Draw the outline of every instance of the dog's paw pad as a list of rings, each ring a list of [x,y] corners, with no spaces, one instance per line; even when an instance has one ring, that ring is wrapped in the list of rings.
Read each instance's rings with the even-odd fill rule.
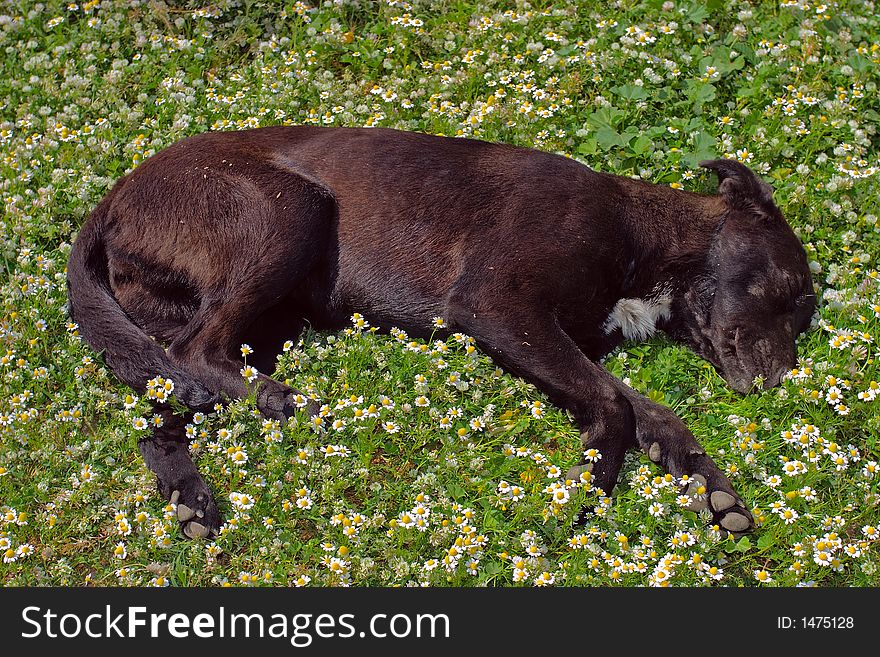
[[[716,490],[711,494],[710,499],[712,509],[717,512],[722,512],[736,505],[736,498],[732,495],[724,491]]]
[[[183,485],[182,490],[174,490],[171,495],[169,501],[176,505],[177,518],[184,535],[192,539],[206,538],[211,535],[218,535],[221,522],[219,511],[210,493],[198,486],[189,487]]]
[[[199,539],[208,537],[211,531],[207,526],[195,521],[191,521],[183,525],[183,531],[185,535],[192,539]]]
[[[700,474],[691,475],[691,479],[687,484],[683,493],[692,499],[684,508],[697,514],[708,507],[707,485],[707,481],[706,477]]]
[[[740,533],[745,533],[753,529],[754,523],[749,512],[738,507],[734,507],[723,515],[718,523],[722,528],[735,534]]]
[[[581,480],[581,476],[586,472],[591,472],[593,468],[593,463],[587,464],[582,464],[574,466],[568,470],[566,475],[566,479],[571,480],[576,482]]]
[[[568,470],[565,478],[567,482],[572,482],[568,489],[570,494],[576,489],[578,484],[588,484],[591,480],[590,474],[593,468],[593,463],[575,465]]]

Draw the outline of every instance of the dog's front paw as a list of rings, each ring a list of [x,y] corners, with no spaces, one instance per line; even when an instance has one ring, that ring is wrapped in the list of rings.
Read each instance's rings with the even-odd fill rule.
[[[736,536],[753,531],[755,527],[754,519],[744,503],[735,493],[715,489],[709,496],[709,508],[713,514],[713,522]]]
[[[645,404],[640,410],[637,420],[637,441],[650,460],[681,481],[683,486],[682,493],[691,499],[683,508],[698,513],[708,509],[712,515],[712,522],[724,531],[739,535],[752,531],[755,527],[755,522],[745,503],[735,491],[729,480],[681,421],[668,409],[662,406]]]
[[[755,528],[754,519],[743,501],[735,492],[726,477],[718,471],[712,460],[705,456],[705,463],[694,463],[691,467],[697,473],[682,477],[685,482],[681,493],[690,497],[690,503],[683,507],[697,514],[708,508],[712,515],[712,523],[720,528],[737,536],[750,532]],[[704,470],[707,474],[701,474]]]

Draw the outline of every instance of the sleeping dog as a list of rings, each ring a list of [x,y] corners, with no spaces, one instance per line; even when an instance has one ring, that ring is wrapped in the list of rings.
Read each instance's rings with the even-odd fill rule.
[[[719,179],[718,195],[697,194],[594,171],[567,157],[507,145],[384,129],[271,127],[237,132],[215,132],[189,137],[156,154],[117,182],[84,223],[68,263],[70,311],[83,336],[122,381],[140,391],[157,374],[173,380],[176,398],[192,410],[211,410],[218,401],[248,395],[238,348],[244,342],[256,348],[248,362],[269,373],[284,340],[295,338],[307,321],[318,330],[340,329],[359,311],[374,325],[426,337],[434,331],[433,318],[443,317],[448,331],[469,334],[498,364],[533,384],[575,418],[585,449],[598,449],[603,459],[571,469],[569,478],[584,477],[610,495],[628,448],[636,447],[673,476],[691,475],[691,510],[711,509],[714,523],[733,533],[749,531],[754,522],[741,497],[687,428],[670,410],[636,393],[597,363],[623,340],[643,340],[659,329],[707,359],[736,392],[776,385],[796,361],[795,338],[809,326],[816,304],[805,252],[772,199],[772,190],[744,165],[727,159],[703,162]],[[176,504],[183,532],[194,539],[214,533],[222,522],[211,492],[191,460],[181,418],[163,408],[164,423],[138,444],[147,465],[156,474],[160,492]],[[265,416],[284,420],[294,415],[296,390],[259,373],[256,404]]]

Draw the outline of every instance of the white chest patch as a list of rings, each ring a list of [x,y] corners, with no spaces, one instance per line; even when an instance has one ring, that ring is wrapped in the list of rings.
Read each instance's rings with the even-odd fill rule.
[[[633,298],[623,298],[617,302],[603,325],[604,333],[609,334],[619,328],[626,339],[635,340],[645,340],[655,332],[658,320],[670,318],[671,312],[671,296],[664,295],[654,298],[645,299]]]

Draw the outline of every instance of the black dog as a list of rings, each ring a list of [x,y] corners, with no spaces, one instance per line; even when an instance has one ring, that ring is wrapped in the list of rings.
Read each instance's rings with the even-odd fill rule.
[[[644,339],[659,328],[712,363],[733,389],[747,393],[755,383],[772,387],[796,361],[795,339],[809,324],[816,303],[804,250],[772,200],[771,189],[744,165],[726,159],[702,163],[719,177],[719,195],[701,195],[596,172],[566,157],[505,145],[380,129],[276,127],[248,131],[204,134],[185,139],[150,158],[114,186],[85,223],[68,262],[70,310],[84,338],[126,384],[141,390],[157,374],[174,380],[176,397],[193,410],[209,410],[224,396],[235,398],[248,394],[238,350],[241,343],[253,345],[258,370],[269,372],[284,340],[297,336],[306,320],[319,329],[340,329],[357,310],[375,325],[427,337],[439,315],[451,331],[465,332],[510,371],[530,381],[576,418],[586,448],[597,448],[604,457],[593,466],[594,485],[611,493],[627,448],[638,447],[673,476],[693,475],[700,486],[690,509],[711,508],[716,524],[735,533],[750,530],[753,519],[725,476],[673,412],[642,397],[595,363],[624,339]],[[161,493],[177,502],[179,519],[187,536],[200,538],[219,528],[220,517],[209,490],[190,458],[180,419],[164,411],[166,423],[139,444],[146,463],[156,473]],[[294,390],[260,374],[257,405],[267,417],[283,419],[294,415]]]

